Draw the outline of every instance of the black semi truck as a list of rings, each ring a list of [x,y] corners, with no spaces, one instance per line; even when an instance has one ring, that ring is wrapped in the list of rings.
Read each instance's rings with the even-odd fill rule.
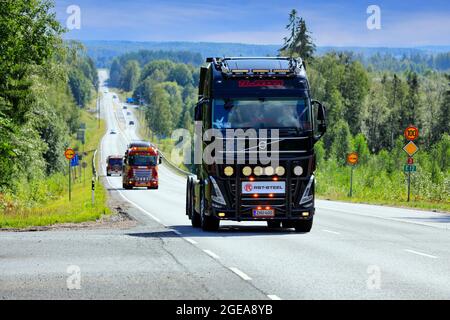
[[[212,129],[223,134],[221,139],[224,147],[222,151],[216,151],[216,159],[221,152],[225,156],[219,161],[209,162],[200,157],[201,161],[193,165],[194,173],[187,178],[186,193],[186,212],[193,226],[212,231],[219,228],[220,220],[245,221],[267,221],[268,228],[294,228],[299,232],[309,232],[312,226],[314,213],[314,174],[316,162],[314,151],[314,145],[326,131],[325,108],[320,102],[311,99],[305,64],[300,58],[270,57],[231,57],[227,58],[207,58],[208,66],[200,68],[199,99],[195,107],[195,117],[196,127],[201,129],[197,136],[204,136],[205,132]],[[263,152],[276,161],[261,163],[254,155]],[[227,135],[230,130],[245,132],[252,129],[256,135]],[[212,142],[202,138],[200,152],[204,152]],[[246,140],[240,144],[244,148],[238,149],[239,139]]]

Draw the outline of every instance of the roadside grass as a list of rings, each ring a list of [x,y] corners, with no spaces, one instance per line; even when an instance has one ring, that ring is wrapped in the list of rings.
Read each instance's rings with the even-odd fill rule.
[[[100,182],[95,184],[95,204],[91,205],[91,180],[93,176],[92,169],[92,158],[105,131],[105,123],[100,120],[100,127],[98,120],[95,116],[95,99],[87,112],[83,110],[81,114],[81,121],[86,123],[86,143],[83,150],[88,154],[82,159],[88,164],[83,174],[77,173],[77,178],[72,184],[72,201],[69,201],[68,192],[68,166],[65,173],[59,173],[37,182],[23,186],[22,195],[17,199],[8,198],[3,200],[6,204],[0,214],[0,228],[25,228],[35,226],[42,226],[60,223],[78,223],[88,221],[94,221],[106,214],[111,214],[106,204],[107,199],[106,190]],[[71,142],[71,147],[82,152],[83,148],[81,142],[76,140],[74,135]]]
[[[426,174],[418,172],[412,176],[411,187],[410,201],[407,203],[407,182],[405,173],[399,171],[389,174],[383,171],[376,173],[370,171],[374,169],[364,166],[354,168],[352,197],[349,196],[350,186],[350,167],[344,167],[338,166],[330,162],[323,165],[319,165],[316,171],[316,198],[321,199],[378,205],[382,205],[407,208],[414,208],[431,211],[437,211],[450,213],[450,191],[447,184],[437,184],[432,182]]]

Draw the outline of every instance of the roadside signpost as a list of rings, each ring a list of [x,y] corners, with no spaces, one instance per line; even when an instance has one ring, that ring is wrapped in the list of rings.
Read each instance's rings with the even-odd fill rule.
[[[85,185],[86,177],[86,173],[87,163],[88,162],[84,161],[81,163],[81,167],[83,170],[83,185]]]
[[[358,162],[359,160],[358,153],[356,152],[352,152],[348,154],[347,155],[346,160],[349,165],[351,166],[350,185],[350,189],[349,196],[352,197],[352,192],[353,176],[353,172],[354,168]]]
[[[404,134],[405,138],[409,141],[413,141],[417,139],[419,136],[419,131],[417,127],[410,125],[404,130]]]
[[[76,155],[75,151],[71,148],[67,148],[64,153],[64,154],[67,160],[68,158],[69,168],[69,201],[71,201],[71,164],[72,160],[75,156]]]
[[[407,164],[404,165],[404,172],[408,174],[408,190],[407,201],[410,202],[410,194],[411,176],[411,172],[416,172],[416,165],[414,165],[414,161],[413,156],[419,149],[414,142],[419,136],[419,132],[418,128],[410,124],[404,131],[404,135],[405,139],[409,141],[402,149],[408,154]]]

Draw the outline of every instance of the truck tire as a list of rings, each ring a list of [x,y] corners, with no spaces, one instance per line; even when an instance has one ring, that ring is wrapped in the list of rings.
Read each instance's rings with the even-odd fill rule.
[[[185,207],[185,212],[187,216],[191,219],[191,211],[190,194],[190,189],[191,179],[189,176],[186,181],[186,193],[185,202],[186,200]]]
[[[189,201],[190,205],[190,209],[191,217],[190,215],[191,223],[192,227],[197,228],[201,227],[201,221],[200,214],[195,211],[195,206],[194,195],[195,191],[194,189],[195,187],[193,181],[192,182],[190,185],[190,197]]]
[[[129,190],[133,188],[125,184],[123,184],[123,188],[127,190]]]
[[[307,233],[305,232],[310,232],[311,229],[313,224],[313,220],[312,218],[308,220],[300,220],[295,222],[295,231],[298,232],[302,232]]]
[[[203,231],[217,231],[219,228],[220,224],[220,220],[217,218],[213,216],[209,216],[205,214],[205,201],[203,193],[201,196],[201,201],[200,208],[201,212],[200,216],[201,220],[201,227]]]
[[[268,220],[267,223],[268,228],[272,229],[281,228],[281,222],[276,220]]]

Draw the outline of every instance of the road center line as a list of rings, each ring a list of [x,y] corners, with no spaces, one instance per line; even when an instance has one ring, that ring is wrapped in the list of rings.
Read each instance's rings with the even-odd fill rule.
[[[198,243],[197,242],[189,238],[184,237],[185,240],[190,243],[194,245]]]
[[[322,229],[323,233],[324,232],[330,233],[338,235],[341,233],[333,231],[325,229]]]
[[[209,250],[205,249],[203,251],[213,258],[216,259],[220,259],[220,257],[213,252]]]
[[[434,259],[436,259],[439,257],[432,255],[431,255],[424,253],[413,250],[408,249],[404,249],[404,251],[418,255],[424,256],[427,257]]]
[[[250,281],[251,279],[250,277],[240,270],[238,268],[234,267],[230,267],[228,268],[244,280],[246,281]]]
[[[276,295],[268,295],[266,296],[272,300],[283,300],[281,298]]]

